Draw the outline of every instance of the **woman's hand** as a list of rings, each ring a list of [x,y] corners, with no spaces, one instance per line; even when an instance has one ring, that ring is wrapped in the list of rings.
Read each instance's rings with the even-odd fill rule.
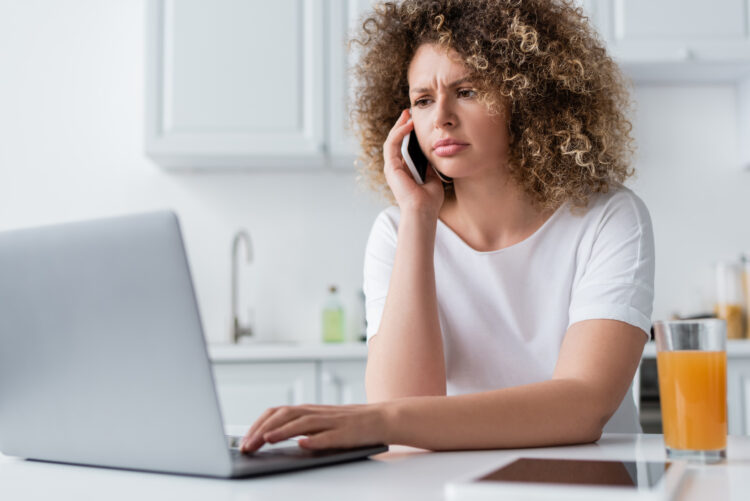
[[[308,437],[297,441],[301,448],[312,449],[343,448],[387,443],[386,403],[356,405],[305,405],[276,407],[266,410],[254,423],[241,441],[240,450],[244,452],[254,452],[265,443],[275,443],[301,434]]]
[[[390,132],[384,144],[384,171],[387,182],[398,204],[402,211],[414,210],[437,218],[444,199],[444,190],[441,181],[430,164],[426,170],[426,179],[424,185],[419,185],[413,178],[401,154],[401,145],[404,137],[410,133],[414,127],[408,108],[403,112]]]

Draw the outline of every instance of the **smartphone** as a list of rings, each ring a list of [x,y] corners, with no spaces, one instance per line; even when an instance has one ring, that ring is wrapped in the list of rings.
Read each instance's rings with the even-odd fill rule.
[[[414,130],[412,130],[409,135],[405,136],[402,142],[401,151],[403,157],[415,181],[420,185],[424,184],[426,177],[426,173],[429,162],[421,149]],[[444,183],[452,183],[452,178],[444,175],[433,167],[433,170]]]
[[[412,130],[409,135],[405,136],[402,142],[401,149],[402,155],[415,181],[420,185],[424,184],[426,177],[426,173],[428,161],[419,144],[414,130]]]

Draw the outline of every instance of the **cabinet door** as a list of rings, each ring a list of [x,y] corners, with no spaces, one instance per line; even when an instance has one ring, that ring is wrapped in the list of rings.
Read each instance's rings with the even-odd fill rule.
[[[164,167],[216,168],[222,167],[314,166],[323,164],[325,146],[324,111],[324,4],[318,1],[280,0],[269,2],[249,2],[242,0],[150,0],[148,4],[147,41],[147,85],[146,152]]]
[[[357,360],[353,361],[322,361],[320,374],[321,380],[321,404],[353,404],[366,403],[365,376],[366,360]]]
[[[734,435],[750,435],[750,358],[741,358],[729,357],[727,361],[727,373],[728,433]]]
[[[750,44],[748,0],[665,0],[584,0],[584,5],[607,42],[609,50],[620,59],[645,61],[654,60],[681,60],[704,57],[720,59],[726,59],[746,57]]]
[[[328,94],[330,118],[328,122],[329,130],[328,134],[329,148],[333,167],[349,169],[354,168],[354,162],[359,150],[359,146],[349,126],[349,109],[347,105],[351,101],[353,89],[349,72],[357,60],[358,47],[355,43],[349,52],[347,45],[353,30],[358,27],[362,16],[371,9],[376,0],[330,0],[329,5],[329,15],[330,27],[328,40],[330,57]]]
[[[316,403],[316,371],[315,362],[213,363],[215,381],[224,423],[233,426],[249,426],[266,408],[282,405],[292,405]]]

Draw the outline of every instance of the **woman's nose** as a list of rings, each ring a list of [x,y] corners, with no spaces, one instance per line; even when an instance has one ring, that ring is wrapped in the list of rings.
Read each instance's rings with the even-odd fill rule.
[[[451,127],[455,126],[456,122],[456,117],[452,105],[448,99],[440,99],[436,104],[435,109],[434,128]]]

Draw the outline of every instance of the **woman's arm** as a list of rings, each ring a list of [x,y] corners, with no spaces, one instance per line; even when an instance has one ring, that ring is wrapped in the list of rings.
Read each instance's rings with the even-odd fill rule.
[[[548,381],[486,392],[441,398],[410,398],[393,402],[388,420],[395,425],[386,427],[392,434],[387,438],[388,442],[436,450],[452,449],[499,448],[526,447],[591,442],[599,438],[606,423],[617,409],[628,389],[639,363],[646,337],[639,328],[614,320],[586,320],[571,326],[565,336],[553,377]]]
[[[368,359],[366,373],[366,389],[368,402],[378,402],[406,396],[446,395],[446,374],[437,304],[433,258],[438,215],[444,199],[443,186],[433,169],[427,168],[425,183],[420,186],[415,182],[404,163],[400,150],[402,140],[414,128],[405,109],[384,142],[384,174],[400,209],[400,217],[395,255],[386,301],[377,333],[368,343]]]
[[[377,443],[400,444],[435,450],[507,448],[542,446],[591,442],[599,438],[606,423],[616,410],[626,393],[639,363],[646,337],[639,328],[614,320],[585,320],[571,326],[565,336],[552,380],[499,390],[450,397],[442,396],[408,397],[371,405],[282,407],[270,409],[250,428],[241,448],[246,451],[254,451],[266,442],[275,442],[299,435],[309,435],[299,442],[302,447],[311,448],[350,447]]]
[[[416,213],[402,212],[399,224],[396,251],[386,302],[378,332],[369,342],[366,375],[366,387],[368,402],[377,402],[407,396],[434,395],[446,395],[446,376],[442,340],[438,315],[433,258],[437,218],[430,216],[422,216]]]

